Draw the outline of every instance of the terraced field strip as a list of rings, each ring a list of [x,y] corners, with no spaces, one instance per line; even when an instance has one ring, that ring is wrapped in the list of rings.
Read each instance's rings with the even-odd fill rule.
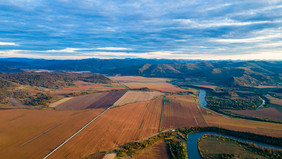
[[[159,132],[161,132],[162,128],[163,118],[164,114],[165,102],[166,96],[164,96],[163,101],[163,105],[161,118],[160,123]]]

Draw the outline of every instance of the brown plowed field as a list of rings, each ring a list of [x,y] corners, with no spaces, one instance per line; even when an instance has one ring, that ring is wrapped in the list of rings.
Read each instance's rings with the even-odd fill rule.
[[[115,91],[111,92],[95,93],[92,94],[75,97],[72,98],[72,99],[65,101],[67,102],[62,103],[55,107],[58,110],[77,110],[88,109],[101,108],[105,108],[110,106],[114,103],[122,96],[127,92],[125,91]]]
[[[122,83],[124,84],[130,88],[133,89],[137,89],[146,87],[153,90],[158,90],[158,91],[174,93],[180,92],[187,91],[186,89],[182,89],[171,84],[167,83],[154,84],[150,83],[146,84],[142,83],[144,84],[136,83]]]
[[[172,79],[164,78],[151,78],[139,76],[116,76],[114,77],[109,77],[113,80],[120,82],[128,82],[132,81],[130,82],[143,81],[160,81],[164,82],[169,81]]]
[[[158,90],[158,91],[175,93],[183,91],[188,91],[180,88],[166,82],[173,80],[172,79],[164,78],[151,78],[136,76],[119,76],[117,77],[111,77],[111,79],[112,79],[122,84],[123,84],[132,89],[137,89],[146,87],[153,90]]]
[[[0,110],[0,158],[7,159],[30,158],[42,158],[53,149],[73,134],[80,128],[105,109],[98,109],[86,111],[65,111],[43,110],[36,110],[16,109],[11,110]]]
[[[277,109],[277,108],[272,107],[270,108],[266,108],[255,110],[232,110],[230,111],[237,114],[246,115],[244,116],[249,116],[261,118],[265,118],[275,120],[282,120],[282,112]]]
[[[136,91],[129,91],[127,92],[118,100],[112,105],[114,106],[118,106],[137,102],[150,100],[157,96],[164,95],[164,93],[158,92],[152,92]]]
[[[82,158],[99,151],[109,150],[118,146],[144,138],[157,133],[159,128],[161,111],[163,97],[160,97],[154,100],[129,104],[124,106],[111,109],[106,112],[90,125],[66,144],[59,149],[55,153],[50,156],[50,158]]]
[[[164,113],[162,130],[177,128],[185,127],[198,126],[204,126],[206,125],[204,120],[193,98],[190,96],[173,95],[171,96],[167,96],[166,99],[170,101],[166,102],[165,101]]]
[[[270,102],[278,105],[281,105],[282,107],[282,99],[277,99],[279,100],[273,100]]]
[[[259,134],[267,135],[272,136],[278,137],[282,137],[282,129],[281,124],[272,123],[268,122],[263,122],[248,120],[233,118],[223,116],[213,115],[204,115],[205,121],[207,122],[208,126],[215,126],[224,128],[232,130],[248,132]]]

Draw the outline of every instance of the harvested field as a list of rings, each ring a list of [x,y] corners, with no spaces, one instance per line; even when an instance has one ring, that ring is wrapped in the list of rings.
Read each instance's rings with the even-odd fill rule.
[[[127,91],[120,99],[113,104],[113,106],[118,106],[137,102],[150,100],[157,96],[164,95],[164,93],[158,92],[153,92],[137,91]]]
[[[163,92],[168,92],[172,93],[183,92],[187,91],[186,89],[182,89],[174,85],[167,83],[154,84],[150,83],[146,84],[142,83],[144,84],[136,83],[123,83],[127,86],[132,89],[138,89],[146,87],[153,90],[157,90]]]
[[[109,92],[97,93],[86,95],[75,97],[57,106],[56,107],[57,110],[76,110],[100,108],[106,108],[110,106],[115,102],[122,96],[127,92],[125,91],[112,91],[114,92]]]
[[[202,116],[200,111],[196,104],[194,99],[190,96],[172,95],[173,96],[168,96],[165,98],[169,101],[165,102],[164,113],[163,123],[162,130],[177,128],[185,127],[198,126],[206,126],[205,121]]]
[[[237,131],[249,132],[254,133],[272,136],[277,137],[282,137],[282,129],[281,124],[271,123],[267,122],[263,122],[248,120],[233,118],[223,116],[213,115],[204,115],[205,121],[207,122],[208,126],[215,126],[224,128]]]
[[[125,85],[131,89],[138,89],[146,87],[153,90],[158,90],[158,91],[175,93],[188,90],[182,89],[169,83],[168,82],[174,79],[162,78],[150,78],[138,76],[119,76],[117,77],[112,77],[110,78],[120,83]]]
[[[157,133],[158,132],[159,122],[163,97],[158,97],[157,99],[149,101],[134,103],[130,104],[120,107],[110,109],[101,116],[93,123],[86,128],[84,130],[50,156],[50,158],[82,158],[94,153],[98,151],[103,151],[111,149],[125,144],[131,142],[142,139]]]
[[[282,107],[282,99],[277,99],[279,100],[273,100],[270,102],[274,104],[281,105]]]
[[[43,110],[36,110],[16,109],[11,110],[0,110],[0,158],[6,159],[29,158],[41,158],[48,153],[73,134],[80,128],[94,117],[100,113],[105,109],[98,109],[86,111],[65,111]]]
[[[60,100],[49,105],[49,107],[55,107],[73,98],[71,97],[66,97],[68,98],[64,98]]]
[[[282,99],[276,98],[269,95],[264,96],[269,99],[271,103],[275,104],[280,105],[282,106]]]
[[[230,111],[237,114],[241,114],[242,115],[255,117],[260,118],[265,118],[273,120],[282,120],[282,112],[277,109],[278,108],[270,107],[272,108],[267,108],[255,110],[228,110]]]
[[[143,150],[139,151],[137,155],[134,155],[134,158],[137,159],[170,159],[170,153],[167,149],[166,143],[163,141],[161,141],[152,146]]]
[[[276,86],[264,86],[260,85],[262,86],[258,86],[255,88],[279,88]]]
[[[151,78],[139,76],[116,76],[114,77],[109,77],[113,80],[120,82],[127,82],[142,81],[154,81],[165,82],[170,81],[173,79],[163,78]]]

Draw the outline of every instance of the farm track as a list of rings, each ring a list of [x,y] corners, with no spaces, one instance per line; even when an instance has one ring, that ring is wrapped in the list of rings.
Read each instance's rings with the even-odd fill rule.
[[[61,147],[74,137],[89,125],[103,114],[109,109],[110,109],[111,106],[110,106],[97,116],[93,119],[90,121],[76,132],[66,140],[62,143],[59,145],[53,150],[44,157],[42,158],[45,159],[47,158],[55,152]]]
[[[96,152],[109,150],[127,143],[142,139],[158,132],[160,121],[162,102],[162,96],[155,99],[148,101],[129,104],[122,107],[118,107],[110,109],[96,120],[74,138],[62,147],[49,158],[83,158],[88,156]]]

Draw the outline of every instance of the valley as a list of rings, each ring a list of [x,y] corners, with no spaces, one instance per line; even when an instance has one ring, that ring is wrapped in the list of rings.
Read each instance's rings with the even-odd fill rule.
[[[167,146],[186,148],[187,134],[183,133],[185,129],[208,129],[212,127],[225,129],[238,132],[246,132],[260,135],[264,135],[281,140],[282,136],[281,118],[282,114],[280,99],[281,87],[275,85],[265,88],[237,86],[224,86],[194,78],[164,77],[129,76],[109,76],[91,73],[77,72],[51,71],[53,72],[30,72],[0,75],[1,84],[0,125],[0,158],[102,158],[110,155],[122,158],[129,156],[136,158],[168,158],[181,152],[167,149]],[[130,148],[131,144],[140,143],[148,143],[140,148]],[[215,139],[210,139],[206,142],[216,142]],[[262,106],[262,99],[266,101]],[[150,156],[151,152],[155,155]]]

